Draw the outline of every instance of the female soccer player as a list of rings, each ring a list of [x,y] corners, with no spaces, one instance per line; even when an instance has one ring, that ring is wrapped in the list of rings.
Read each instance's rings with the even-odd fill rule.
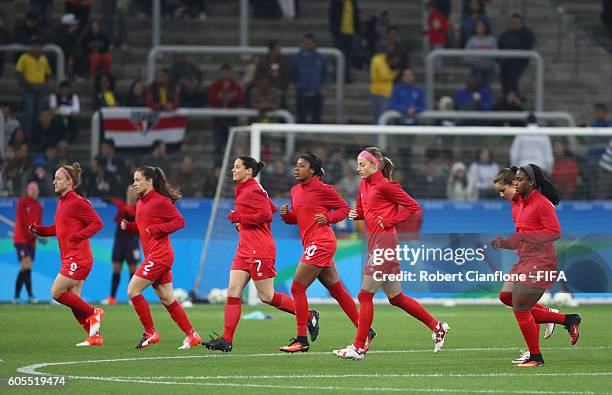
[[[121,229],[121,224],[122,220],[133,222],[135,217],[136,205],[138,199],[138,195],[131,184],[126,191],[126,201],[116,198],[102,199],[108,201],[117,207],[118,211],[114,219],[117,224],[117,228],[115,233],[112,254],[113,271],[110,296],[101,303],[117,305],[116,294],[120,280],[122,265],[124,261],[127,263],[131,279],[136,270],[136,266],[140,258],[140,249],[138,243],[138,236],[127,232]]]
[[[493,248],[499,248],[517,250],[519,261],[511,272],[525,276],[525,281],[514,282],[512,289],[512,305],[516,319],[529,349],[530,357],[525,361],[514,366],[530,368],[545,365],[539,348],[538,323],[557,323],[565,326],[570,336],[570,342],[573,346],[578,341],[581,316],[577,314],[561,314],[542,309],[534,308],[544,292],[554,284],[554,275],[557,271],[557,261],[553,242],[560,238],[561,231],[554,207],[560,200],[559,192],[544,176],[541,169],[533,163],[519,168],[515,175],[514,186],[520,198],[515,220],[516,226],[516,233],[508,239],[496,238],[492,243]]]
[[[297,224],[299,228],[304,250],[295,273],[291,289],[295,305],[297,328],[297,337],[291,339],[288,345],[279,348],[280,351],[291,353],[296,352],[308,352],[309,344],[306,336],[308,327],[318,324],[318,314],[314,309],[309,317],[308,301],[306,295],[306,290],[314,280],[318,278],[340,305],[353,324],[357,327],[359,316],[355,303],[340,281],[333,259],[336,248],[336,239],[330,224],[339,222],[346,218],[350,207],[332,186],[323,183],[321,179],[324,175],[320,159],[311,153],[298,157],[295,169],[295,176],[299,183],[291,189],[291,211],[286,204],[280,208],[281,219],[288,224]],[[368,326],[368,342],[375,338],[376,332]],[[318,334],[318,327],[311,334],[311,340],[315,341]]]
[[[232,170],[232,177],[237,185],[235,189],[235,211],[230,212],[228,216],[230,222],[235,224],[240,235],[240,239],[230,272],[227,301],[224,316],[225,326],[223,335],[202,344],[207,348],[227,352],[232,350],[233,337],[241,315],[241,295],[249,280],[253,280],[261,301],[288,313],[295,314],[295,305],[293,299],[288,295],[275,292],[274,287],[276,247],[270,228],[274,212],[278,210],[256,178],[265,164],[247,156],[241,156],[235,160]]]
[[[172,318],[186,335],[182,345],[178,349],[188,349],[201,343],[201,337],[194,329],[182,307],[175,299],[173,294],[172,275],[171,269],[174,259],[174,252],[168,235],[184,227],[185,221],[173,204],[182,197],[181,193],[167,182],[165,174],[159,167],[141,166],[135,170],[133,187],[140,196],[136,206],[135,222],[122,220],[121,229],[134,233],[138,233],[144,253],[144,260],[138,268],[128,285],[128,294],[135,310],[139,317],[145,331],[140,341],[134,347],[138,349],[145,348],[152,344],[160,342],[159,333],[155,330],[149,307],[142,293],[148,286],[152,285],[161,302],[170,314]]]
[[[362,360],[368,350],[365,346],[368,330],[373,320],[373,296],[381,286],[392,305],[399,307],[422,322],[431,329],[435,345],[434,352],[438,352],[442,347],[449,328],[448,324],[437,320],[431,316],[419,302],[401,293],[400,281],[376,280],[377,274],[398,274],[401,269],[399,263],[396,259],[377,262],[373,259],[373,250],[381,248],[395,249],[399,242],[396,228],[397,224],[406,220],[411,214],[418,213],[421,209],[417,202],[404,191],[398,183],[392,181],[391,177],[394,166],[390,159],[383,156],[381,150],[375,147],[368,147],[357,156],[358,165],[357,170],[362,179],[358,191],[357,208],[349,211],[349,218],[353,220],[365,220],[368,246],[370,256],[364,271],[361,290],[358,296],[360,304],[359,324],[354,342],[346,348],[333,351],[340,358]]]
[[[31,273],[32,265],[35,255],[36,241],[36,237],[28,231],[30,225],[40,223],[42,216],[42,206],[38,200],[39,192],[39,187],[37,182],[33,181],[27,184],[26,191],[26,195],[18,200],[16,208],[16,215],[13,240],[17,253],[17,258],[20,262],[21,266],[16,281],[14,299],[14,304],[19,301],[22,285],[25,284],[29,299],[29,303],[37,303],[38,301],[34,296],[32,290]]]
[[[76,346],[98,346],[103,344],[103,339],[99,331],[104,310],[92,306],[83,300],[80,296],[83,285],[92,268],[93,262],[93,257],[89,239],[103,228],[103,223],[89,201],[77,194],[74,190],[79,186],[81,179],[81,168],[78,162],[72,165],[63,165],[56,171],[53,184],[55,192],[60,195],[55,215],[55,224],[48,226],[42,226],[35,223],[30,226],[30,232],[40,236],[57,236],[62,264],[61,269],[54,282],[51,289],[51,295],[58,302],[71,308],[75,317],[88,334],[87,339]]]
[[[495,189],[499,192],[499,196],[511,202],[512,207],[512,220],[516,220],[521,199],[521,195],[516,193],[514,182],[515,177],[518,167],[512,166],[513,167],[501,169],[493,180]],[[502,289],[499,294],[500,301],[507,306],[512,307],[512,291],[514,283],[508,281],[503,284]],[[545,328],[544,339],[550,338],[554,332],[555,322],[551,323],[545,323]],[[530,355],[529,351],[524,351],[519,358],[513,360],[512,363],[517,364],[522,363],[528,360]],[[548,308],[540,304],[536,303],[533,308],[558,313],[559,310],[552,308]],[[518,269],[518,265],[514,264],[510,273],[515,273]],[[538,324],[538,336],[540,327]]]

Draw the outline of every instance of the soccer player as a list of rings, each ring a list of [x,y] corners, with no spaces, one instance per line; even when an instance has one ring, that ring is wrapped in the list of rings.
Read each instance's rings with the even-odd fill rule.
[[[89,201],[77,194],[74,190],[79,186],[81,179],[81,168],[79,162],[62,166],[56,171],[53,183],[55,192],[60,196],[55,215],[55,224],[48,226],[42,226],[35,223],[30,226],[30,232],[40,236],[56,236],[58,240],[62,265],[59,273],[54,281],[51,290],[52,297],[59,303],[71,308],[76,319],[83,327],[88,335],[85,341],[77,344],[77,346],[98,346],[103,344],[103,339],[100,333],[100,326],[104,313],[102,309],[94,307],[83,300],[80,296],[83,285],[92,268],[93,262],[93,254],[90,246],[89,239],[103,228],[103,223]]]
[[[516,192],[520,197],[515,219],[516,233],[508,239],[497,237],[492,243],[493,248],[517,250],[520,259],[511,272],[527,277],[525,281],[513,282],[511,300],[515,316],[528,347],[530,355],[528,359],[514,366],[526,368],[544,366],[544,360],[539,348],[538,323],[552,323],[563,324],[568,331],[572,346],[578,341],[581,316],[577,314],[562,314],[535,307],[544,292],[554,284],[554,278],[542,278],[540,274],[546,272],[552,276],[557,270],[557,261],[553,242],[560,238],[561,231],[554,207],[560,200],[559,192],[549,180],[545,178],[542,171],[537,165],[531,164],[518,168],[514,181]]]
[[[421,210],[417,202],[401,188],[399,184],[391,180],[392,173],[394,166],[391,160],[383,155],[378,147],[368,147],[357,156],[357,171],[362,179],[360,183],[356,208],[349,211],[349,220],[365,220],[368,246],[369,258],[364,270],[361,290],[358,297],[360,303],[359,324],[354,342],[346,348],[333,351],[339,358],[360,360],[364,358],[367,351],[366,345],[368,330],[373,320],[373,296],[381,286],[391,304],[400,308],[425,324],[432,332],[432,337],[435,343],[434,352],[438,352],[442,348],[446,336],[450,328],[448,324],[437,320],[417,301],[402,293],[400,282],[387,280],[383,278],[375,279],[379,275],[400,273],[401,269],[397,259],[375,262],[373,255],[374,249],[383,248],[395,249],[399,242],[396,225]]]
[[[230,222],[235,224],[240,235],[240,239],[230,272],[227,301],[225,307],[223,335],[202,344],[207,348],[227,352],[231,352],[234,333],[239,322],[241,314],[241,295],[249,280],[253,280],[261,301],[288,313],[295,314],[295,305],[293,299],[288,295],[281,293],[275,292],[274,287],[276,247],[270,228],[274,212],[278,211],[266,192],[255,178],[266,164],[248,156],[241,156],[235,160],[232,170],[232,177],[237,185],[235,189],[235,211],[231,211],[228,216]],[[311,331],[318,331],[318,321],[310,319],[315,322],[308,326]],[[312,311],[311,317],[319,314]]]
[[[145,331],[139,342],[135,345],[135,349],[142,349],[159,342],[160,338],[158,333],[155,329],[149,306],[142,293],[151,284],[156,294],[175,322],[186,335],[185,339],[179,349],[188,349],[201,343],[201,337],[194,329],[182,307],[174,298],[171,269],[174,259],[174,254],[170,240],[169,235],[184,227],[185,221],[173,203],[182,197],[181,192],[167,182],[165,174],[159,167],[141,166],[135,170],[133,186],[140,197],[136,206],[135,223],[122,219],[120,229],[133,233],[138,233],[144,254],[144,260],[138,268],[128,284],[128,295]]]
[[[521,199],[521,195],[517,193],[514,184],[515,177],[518,167],[513,166],[509,168],[504,168],[500,170],[494,179],[494,187],[499,193],[501,197],[509,201],[512,206],[512,220],[516,220]],[[513,282],[505,282],[499,294],[500,301],[507,306],[512,307],[512,296]],[[555,327],[555,322],[550,323],[545,323],[545,328],[544,339],[549,339],[553,334]],[[519,358],[513,360],[512,363],[517,364],[522,363],[529,359],[530,354],[529,351],[524,351]],[[533,308],[558,313],[559,310],[552,308],[548,308],[540,304],[536,303]],[[518,265],[514,264],[511,270],[511,274],[518,270]],[[538,336],[540,327],[538,324]]]
[[[138,236],[127,232],[121,229],[121,224],[122,220],[133,222],[135,218],[136,204],[138,199],[138,195],[131,184],[126,191],[126,200],[124,201],[118,198],[102,198],[116,206],[118,210],[114,219],[117,224],[117,228],[115,233],[112,254],[112,258],[113,272],[111,286],[111,293],[109,297],[102,301],[103,304],[117,305],[116,295],[120,280],[122,265],[124,261],[127,262],[130,278],[135,274],[137,264],[140,259],[140,249],[138,243]]]
[[[291,339],[288,345],[279,348],[280,351],[291,353],[296,352],[306,352],[310,349],[307,337],[307,327],[318,321],[318,313],[309,315],[308,302],[305,291],[316,278],[327,288],[331,295],[339,304],[356,328],[360,317],[354,301],[341,282],[333,260],[336,247],[336,238],[330,224],[337,223],[345,219],[349,211],[350,207],[331,185],[324,184],[321,180],[324,175],[320,159],[313,154],[309,153],[298,158],[295,169],[295,177],[300,183],[291,189],[291,211],[286,204],[280,208],[281,219],[288,224],[297,224],[299,228],[304,250],[295,273],[291,289],[295,304],[297,327],[297,336]],[[375,331],[368,327],[368,343],[376,336]],[[311,336],[311,340],[315,342],[318,329]]]
[[[27,184],[26,191],[26,195],[20,198],[17,203],[16,210],[16,215],[13,240],[17,253],[17,258],[21,265],[16,281],[14,299],[14,304],[19,302],[22,285],[25,284],[29,299],[29,303],[38,303],[37,299],[33,296],[31,277],[32,264],[35,256],[36,241],[36,237],[28,231],[29,227],[33,224],[37,224],[41,222],[42,214],[42,206],[38,200],[39,192],[39,187],[37,182],[33,181]]]

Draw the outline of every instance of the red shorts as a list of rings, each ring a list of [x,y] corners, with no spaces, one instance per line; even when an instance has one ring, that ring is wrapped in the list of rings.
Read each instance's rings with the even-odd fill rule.
[[[153,285],[160,285],[168,283],[172,283],[172,275],[171,268],[167,266],[148,260],[142,262],[134,274],[139,277],[153,282]]]
[[[238,270],[248,272],[253,280],[254,281],[258,281],[275,277],[277,273],[274,266],[275,260],[274,258],[267,258],[257,259],[241,257],[236,256],[232,263],[231,270]]]
[[[374,233],[367,235],[368,247],[368,260],[364,268],[364,275],[373,276],[377,272],[381,274],[399,274],[401,271],[401,267],[395,251],[399,243],[398,237],[396,233]]]
[[[63,262],[61,267],[60,274],[68,278],[75,280],[85,280],[88,276],[91,270],[91,266],[87,266],[79,264],[75,262]]]
[[[319,242],[315,241],[306,245],[299,262],[320,267],[332,267],[334,264],[333,258],[336,248],[336,242]]]
[[[527,262],[522,262],[520,261],[512,266],[510,273],[511,274],[525,275],[525,281],[514,281],[516,283],[542,289],[551,289],[557,280],[558,268],[556,264],[545,262],[541,263]]]

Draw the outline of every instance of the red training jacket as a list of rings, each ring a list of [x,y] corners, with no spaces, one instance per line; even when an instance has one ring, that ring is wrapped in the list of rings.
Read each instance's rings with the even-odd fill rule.
[[[305,246],[315,241],[319,244],[336,241],[334,232],[330,224],[337,223],[345,219],[350,211],[350,207],[347,203],[332,186],[324,183],[316,177],[312,177],[309,181],[303,182],[295,186],[291,190],[291,210],[281,219],[288,224],[297,224],[299,228],[303,245]],[[328,223],[323,225],[315,221],[315,215],[322,214],[327,218]]]
[[[557,218],[554,205],[543,195],[538,190],[534,190],[525,198],[519,200],[518,212],[515,221],[516,233],[508,239],[503,242],[503,248],[517,250],[520,259],[519,263],[523,264],[527,263],[540,264],[558,264],[553,241],[559,239],[561,235],[560,225]]]
[[[276,254],[275,242],[271,233],[270,224],[277,209],[273,202],[269,198],[267,193],[255,178],[251,178],[247,181],[238,183],[235,189],[235,210],[228,215],[230,222],[239,224],[240,239],[237,251],[235,256],[246,258],[275,258]]]
[[[62,263],[69,263],[73,262],[91,268],[93,264],[93,256],[90,245],[89,239],[103,228],[103,223],[89,201],[83,197],[77,194],[74,190],[70,190],[65,195],[60,197],[57,207],[54,220],[55,224],[48,226],[39,226],[39,235],[44,236],[57,236]]]
[[[16,214],[13,241],[15,245],[20,244],[27,244],[33,247],[36,245],[36,237],[28,230],[30,225],[35,224],[40,224],[42,216],[42,206],[38,200],[30,198],[29,196],[24,196],[18,200],[16,208]]]
[[[174,253],[169,238],[169,234],[181,229],[185,226],[185,221],[170,199],[162,195],[155,190],[152,190],[144,196],[139,197],[136,207],[136,211],[135,222],[127,222],[126,231],[133,233],[138,233],[145,257],[145,261],[152,261],[168,267],[172,267],[174,257]]]
[[[124,218],[129,217],[135,217],[136,205],[131,205],[118,198],[111,198],[111,203],[117,207],[118,211],[115,217],[114,216],[114,221],[119,225]]]

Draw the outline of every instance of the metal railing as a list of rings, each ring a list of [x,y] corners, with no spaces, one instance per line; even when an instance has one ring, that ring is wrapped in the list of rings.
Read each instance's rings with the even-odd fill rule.
[[[261,114],[259,110],[247,108],[227,109],[203,108],[180,108],[175,112],[180,115],[184,115],[190,118],[196,118],[203,119],[215,117],[256,117]],[[101,140],[101,124],[100,111],[96,111],[92,114],[91,123],[91,158],[94,158],[98,154]],[[289,111],[282,109],[267,111],[265,115],[271,118],[279,118],[283,120],[287,123],[294,123],[294,117]],[[128,109],[132,111],[153,111],[147,107],[129,107],[121,109]]]
[[[525,120],[529,114],[534,114],[538,120],[559,120],[565,122],[567,127],[576,127],[575,121],[572,115],[566,112],[527,112],[523,111],[519,112],[507,111],[424,111],[417,114],[416,118],[420,120],[442,120],[446,119],[457,120]],[[400,112],[393,110],[389,110],[380,115],[378,122],[379,125],[386,125],[393,120],[405,117]]]
[[[537,51],[519,50],[489,50],[485,51],[477,50],[453,49],[436,49],[428,53],[425,59],[425,74],[426,82],[425,87],[426,91],[427,109],[434,110],[434,70],[433,66],[436,58],[450,57],[459,58],[469,57],[490,58],[527,58],[535,60],[535,111],[543,111],[544,95],[544,63],[542,57]]]
[[[147,60],[147,79],[150,83],[154,79],[157,56],[164,53],[214,54],[264,54],[268,53],[268,48],[259,46],[248,47],[234,46],[192,46],[170,45],[154,46],[149,52]],[[336,58],[336,79],[335,83],[336,93],[336,123],[344,123],[344,92],[345,70],[345,59],[343,53],[336,48],[327,47],[317,48],[317,51],[323,55],[330,56]],[[283,54],[297,54],[302,48],[299,47],[285,47],[281,49]]]
[[[54,44],[45,44],[43,47],[43,52],[54,53],[56,56],[55,60],[56,64],[56,72],[57,80],[61,81],[65,79],[65,56],[62,49],[58,45]],[[22,51],[25,52],[29,50],[30,46],[19,44],[9,44],[7,45],[0,45],[0,52],[18,52]]]

